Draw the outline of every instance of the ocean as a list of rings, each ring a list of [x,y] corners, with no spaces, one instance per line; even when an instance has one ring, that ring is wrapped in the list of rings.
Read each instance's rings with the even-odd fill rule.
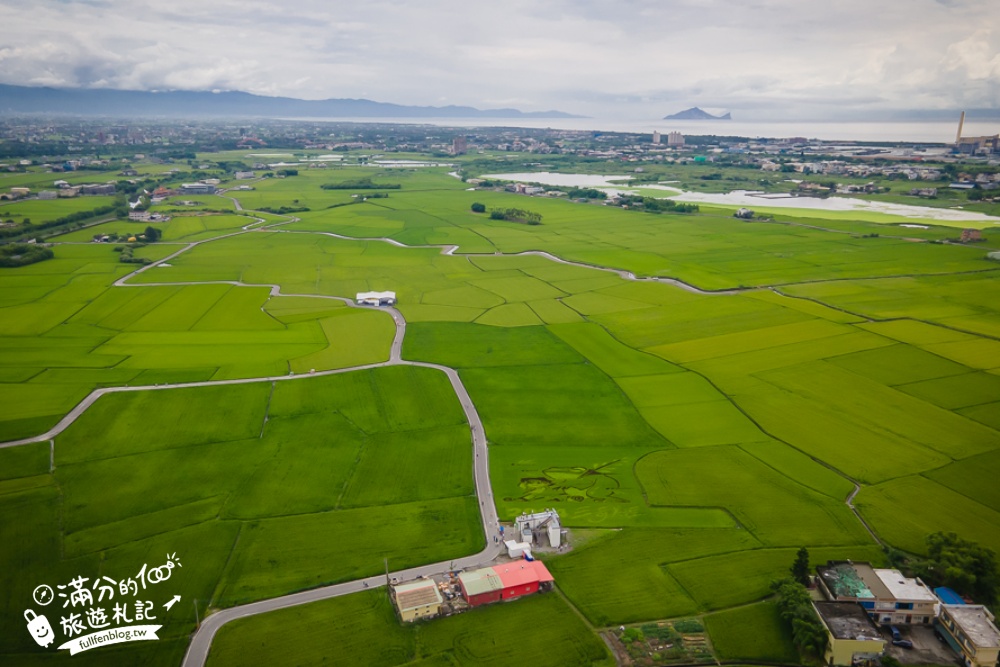
[[[478,118],[425,118],[411,119],[389,118],[297,118],[288,120],[423,125],[463,128],[486,127],[504,127],[576,130],[599,132],[629,132],[647,134],[658,131],[664,136],[673,130],[688,135],[742,136],[752,138],[781,138],[800,137],[830,141],[953,143],[957,134],[958,118],[953,122],[836,122],[814,121],[672,121],[652,119],[616,119],[594,118],[544,119]],[[1000,121],[987,122],[966,120],[962,136],[990,136],[1000,133]]]

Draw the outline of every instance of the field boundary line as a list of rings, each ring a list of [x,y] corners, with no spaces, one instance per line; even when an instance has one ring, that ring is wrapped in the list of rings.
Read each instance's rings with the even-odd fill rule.
[[[141,386],[107,387],[95,389],[48,431],[37,436],[0,443],[0,448],[19,446],[52,439],[70,426],[105,394],[272,382],[272,391],[277,382],[332,375],[392,366],[410,366],[434,369],[446,375],[469,425],[473,450],[472,464],[475,495],[480,501],[479,508],[484,546],[478,553],[447,561],[419,566],[392,573],[393,578],[410,579],[471,567],[479,567],[493,561],[502,551],[502,545],[491,540],[500,525],[493,498],[489,475],[488,445],[482,421],[457,371],[445,365],[401,359],[406,320],[396,308],[384,307],[375,310],[388,313],[393,319],[395,331],[387,361],[315,372],[276,376]],[[385,585],[384,574],[367,578],[330,585],[227,608],[207,616],[195,632],[184,658],[184,667],[201,667],[205,663],[213,638],[220,627],[229,621],[258,614]],[[197,284],[226,284],[238,286],[269,287],[271,296],[294,296],[334,299],[356,308],[373,309],[357,304],[350,298],[326,295],[283,295],[278,284],[253,285],[237,281],[206,281],[128,284],[128,279],[153,268],[203,243],[248,233],[256,230],[241,231],[191,243],[163,258],[145,265],[111,283],[116,287],[181,286]],[[239,521],[240,528],[222,572],[230,567],[233,552],[240,538],[245,522]],[[219,595],[223,578],[219,578],[209,604]]]
[[[878,546],[885,548],[886,545],[865,520],[853,504],[853,499],[861,489],[859,482],[841,470],[769,432],[751,415],[731,397],[727,394],[708,377],[701,373],[680,364],[676,364],[686,370],[695,373],[704,379],[732,405],[762,432],[769,437],[788,446],[835,473],[853,484],[855,488],[844,501],[847,506],[875,541]],[[800,482],[793,480],[802,487],[824,496],[822,493]],[[738,448],[757,460],[761,460],[739,446]],[[790,479],[786,474],[777,472]]]

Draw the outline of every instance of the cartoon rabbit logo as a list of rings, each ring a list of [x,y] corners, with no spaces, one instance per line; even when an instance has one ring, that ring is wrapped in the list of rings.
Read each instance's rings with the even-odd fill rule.
[[[24,611],[24,617],[28,624],[28,630],[31,635],[39,646],[46,647],[53,643],[54,639],[54,632],[48,620],[44,615],[38,616],[31,608]]]

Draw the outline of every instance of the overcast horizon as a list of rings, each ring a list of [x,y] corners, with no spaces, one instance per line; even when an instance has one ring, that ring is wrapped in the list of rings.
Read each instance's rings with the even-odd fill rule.
[[[361,98],[407,105],[436,106],[511,107],[526,111],[556,110],[595,117],[656,118],[694,106],[746,120],[805,119],[861,119],[909,111],[1000,108],[1000,20],[994,4],[983,0],[887,0],[875,11],[870,2],[847,0],[822,5],[784,0],[706,0],[552,1],[541,6],[518,0],[477,8],[451,0],[411,3],[383,0],[352,4],[314,0],[216,0],[211,3],[175,0],[165,7],[148,0],[37,0],[30,5],[0,0],[7,27],[0,43],[0,84],[140,90],[232,90],[305,99]]]

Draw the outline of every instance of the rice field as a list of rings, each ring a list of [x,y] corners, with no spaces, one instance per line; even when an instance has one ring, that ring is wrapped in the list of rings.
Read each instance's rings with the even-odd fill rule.
[[[19,548],[0,550],[3,584],[11,593],[4,605],[21,605],[38,580],[69,579],[74,571],[97,573],[100,562],[112,572],[154,555],[177,551],[193,572],[178,592],[204,607],[230,605],[380,572],[386,555],[395,569],[462,556],[482,548],[478,504],[472,494],[469,430],[446,377],[433,369],[398,367],[286,382],[119,393],[103,397],[54,442],[55,468],[49,469],[49,443],[0,450],[7,478],[0,482],[0,515],[8,526],[27,520],[31,526],[12,535]],[[187,637],[194,624],[194,607],[186,606],[172,618],[166,637]],[[5,653],[27,650],[20,632],[0,648]],[[170,651],[155,659],[171,665]]]
[[[758,604],[710,614],[703,619],[716,653],[719,657],[728,660],[762,661],[795,664],[799,664],[799,655],[792,641],[790,629],[780,616],[776,605],[770,601]]]
[[[707,608],[674,574],[675,566],[685,577],[688,570],[680,566],[685,562],[697,563],[706,558],[726,558],[722,555],[756,554],[762,544],[747,531],[738,529],[686,528],[668,529],[627,528],[595,540],[570,553],[550,559],[547,564],[567,597],[580,608],[595,625],[608,626],[640,620],[671,618],[692,614]],[[717,579],[720,590],[730,586],[740,587],[738,570],[731,567],[715,571],[710,579]],[[748,594],[742,588],[741,597],[743,602],[751,601],[757,593],[755,589]],[[851,552],[867,554],[863,546]],[[753,586],[759,586],[760,578],[755,576]]]
[[[370,591],[284,610],[262,617],[243,619],[224,626],[213,645],[207,664],[211,667],[231,665],[267,665],[291,660],[300,665],[435,665],[509,665],[512,661],[529,660],[532,664],[557,666],[567,664],[610,667],[614,662],[603,642],[586,627],[556,594],[544,595],[478,609],[471,613],[438,620],[429,624],[400,625],[383,591]]]
[[[636,465],[636,474],[645,491],[650,505],[660,506],[720,507],[731,513],[742,527],[763,543],[771,546],[796,544],[797,541],[815,545],[864,544],[871,540],[844,505],[812,490],[777,472],[741,449],[731,446],[680,449],[650,453]]]
[[[803,544],[814,557],[880,561],[881,553],[844,501],[859,483],[856,507],[886,544],[920,554],[927,533],[945,529],[1000,549],[1000,500],[995,491],[1000,448],[1000,322],[994,269],[976,248],[857,236],[782,225],[746,225],[721,212],[661,216],[540,198],[530,200],[544,222],[531,227],[472,215],[468,205],[521,206],[523,196],[466,190],[443,169],[418,171],[336,166],[254,183],[255,190],[236,193],[245,206],[308,206],[298,222],[204,242],[115,288],[112,283],[132,270],[105,244],[66,243],[47,261],[0,275],[0,441],[43,433],[96,387],[161,385],[222,379],[283,377],[386,361],[395,329],[387,312],[347,307],[341,300],[364,290],[394,290],[407,323],[402,358],[457,368],[485,424],[494,496],[501,519],[544,507],[558,507],[574,549],[545,559],[570,604],[598,627],[704,613],[720,660],[795,661],[764,597]],[[410,365],[318,377],[237,385],[118,393],[101,399],[55,441],[52,471],[48,442],[0,451],[0,520],[19,549],[0,549],[0,585],[11,591],[4,611],[20,614],[20,575],[59,577],[120,565],[166,549],[199,554],[198,574],[185,583],[184,598],[220,607],[380,572],[386,554],[393,569],[470,554],[482,546],[468,426],[443,373]],[[343,661],[395,664],[507,664],[526,655],[545,665],[548,644],[588,665],[608,660],[602,643],[557,595],[401,629],[374,592],[243,621],[220,634],[212,664],[267,663],[286,650],[304,664]],[[236,232],[249,218],[226,214],[175,216],[161,227],[168,243],[146,246],[135,255],[160,258],[188,243]],[[713,296],[515,253],[539,249],[569,260],[684,280],[709,290],[774,284],[777,288]],[[348,205],[351,193],[318,185],[367,175],[404,186],[383,199]],[[178,613],[150,664],[178,664],[195,619],[191,606]],[[458,254],[341,239],[315,232],[459,246]],[[0,656],[25,655],[24,637],[1,637]],[[59,241],[80,242],[121,222],[60,236]],[[831,229],[855,230],[859,222],[831,221]],[[272,283],[297,296],[270,297]],[[239,649],[249,635],[266,646]]]

